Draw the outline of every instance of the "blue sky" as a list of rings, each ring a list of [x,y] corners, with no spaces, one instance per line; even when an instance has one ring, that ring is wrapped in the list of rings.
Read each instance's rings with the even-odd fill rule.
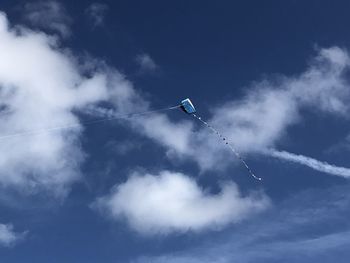
[[[350,165],[350,85],[349,74],[350,64],[348,28],[350,4],[346,1],[223,1],[215,4],[211,1],[100,1],[4,1],[0,2],[0,160],[0,261],[8,263],[39,262],[93,263],[138,262],[191,262],[348,262],[350,257],[349,191]],[[87,125],[91,121],[174,106],[187,97],[191,98],[200,115],[226,136],[263,181],[254,180],[218,138],[193,118],[177,110],[167,111]]]

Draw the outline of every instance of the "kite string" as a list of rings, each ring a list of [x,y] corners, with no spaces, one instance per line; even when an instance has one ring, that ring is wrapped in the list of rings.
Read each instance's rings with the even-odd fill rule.
[[[221,138],[225,143],[235,155],[238,159],[245,167],[251,176],[255,179],[260,181],[263,179],[261,178],[256,176],[245,161],[237,151],[227,140],[223,135],[208,123],[205,121],[200,117],[195,114],[192,114],[193,117],[197,119],[201,122],[208,128],[212,131],[219,136],[220,140]]]
[[[75,123],[59,126],[52,127],[33,130],[31,130],[0,136],[0,140],[16,137],[28,135],[35,135],[58,130],[67,129],[84,126],[91,125],[103,122],[119,119],[126,119],[144,115],[149,114],[170,110],[176,109],[180,107],[180,105],[176,105],[178,106],[174,106],[160,109],[141,112],[136,113],[132,113],[120,115],[114,115],[111,117],[100,119],[89,121],[77,123]]]

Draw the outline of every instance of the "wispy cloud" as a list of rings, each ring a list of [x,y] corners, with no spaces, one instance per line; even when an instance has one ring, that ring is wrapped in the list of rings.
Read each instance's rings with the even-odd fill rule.
[[[106,15],[108,10],[108,6],[106,4],[100,3],[93,3],[87,7],[85,11],[85,13],[95,28],[96,27],[101,26],[104,24],[105,18]]]
[[[136,61],[139,66],[141,71],[144,72],[151,72],[156,70],[157,68],[158,70],[158,66],[155,62],[151,57],[149,54],[144,53],[136,56]]]
[[[271,149],[264,152],[266,153],[266,154],[276,158],[288,161],[307,166],[313,169],[321,172],[346,178],[350,178],[350,168],[341,167],[329,164],[327,162],[323,162],[309,157],[284,151],[279,151]]]
[[[199,186],[194,179],[183,174],[166,171],[162,171],[157,175],[148,174],[144,175],[134,174],[124,183],[114,187],[110,194],[97,200],[92,206],[105,212],[112,218],[117,220],[126,219],[128,224],[135,230],[140,233],[148,235],[161,234],[165,234],[175,232],[198,231],[208,229],[220,228],[231,223],[239,222],[250,214],[258,212],[268,207],[269,201],[267,197],[261,193],[257,193],[244,197],[240,193],[234,183],[230,182],[223,183],[221,192],[217,194],[210,194]]]
[[[220,236],[216,236],[215,242],[206,239],[195,242],[191,248],[184,247],[182,251],[160,255],[140,258],[136,263],[149,262],[156,263],[160,262],[181,263],[218,262],[222,263],[237,262],[247,263],[252,262],[327,262],[345,262],[350,255],[347,248],[350,244],[350,230],[348,221],[349,205],[349,198],[346,194],[349,190],[349,185],[343,185],[320,190],[310,190],[296,193],[287,200],[281,202],[255,220],[243,223],[237,228],[228,229]]]
[[[114,141],[110,141],[107,143],[106,143],[105,147],[111,150],[112,152],[117,154],[118,155],[125,155],[133,151],[138,150],[141,148],[142,143],[138,141],[126,140],[122,141],[116,140]]]
[[[68,37],[71,33],[70,27],[73,21],[61,3],[55,0],[43,1],[38,1],[30,2],[24,4],[23,11],[23,17],[25,21],[29,23],[33,26],[44,30],[48,29],[49,30],[57,33],[63,37]]]
[[[26,233],[27,232],[19,233],[14,232],[13,227],[11,224],[0,224],[0,245],[7,247],[10,247],[14,245],[25,237]]]
[[[336,143],[332,145],[327,149],[326,148],[325,153],[330,154],[339,154],[344,152],[349,152],[350,150],[350,135],[349,133],[346,137],[341,139]]]
[[[343,261],[344,258],[348,258],[349,254],[346,249],[350,244],[349,240],[350,236],[350,231],[335,233],[318,237],[313,237],[292,241],[269,242],[258,246],[251,246],[244,244],[239,245],[238,242],[229,246],[231,244],[211,244],[205,247],[186,253],[175,253],[171,255],[167,255],[156,257],[143,257],[136,261],[138,263],[159,263],[163,262],[176,263],[209,263],[213,262],[224,263],[239,262],[243,263],[256,262],[284,262],[288,263],[299,262],[307,263],[311,261],[330,263],[337,259],[336,262],[347,262],[347,260]],[[243,241],[246,237],[241,237]]]

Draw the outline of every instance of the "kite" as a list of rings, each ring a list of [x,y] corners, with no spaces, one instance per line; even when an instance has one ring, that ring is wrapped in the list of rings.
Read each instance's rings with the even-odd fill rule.
[[[193,105],[190,99],[188,98],[184,100],[181,103],[180,107],[185,113],[192,114],[196,113],[195,107]]]

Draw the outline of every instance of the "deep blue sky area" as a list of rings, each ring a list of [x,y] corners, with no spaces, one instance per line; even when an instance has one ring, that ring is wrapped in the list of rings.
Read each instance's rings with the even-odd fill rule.
[[[0,196],[0,223],[11,223],[18,232],[28,231],[24,239],[10,247],[0,247],[0,263],[50,263],[185,262],[342,262],[349,262],[350,225],[347,220],[350,216],[349,179],[320,172],[307,167],[261,155],[247,155],[247,160],[256,173],[265,178],[261,183],[250,178],[244,168],[234,163],[224,170],[202,172],[193,161],[173,160],[167,156],[163,146],[125,126],[106,122],[86,128],[80,142],[87,158],[80,168],[83,179],[73,184],[68,195],[60,200],[52,199],[49,193],[37,194],[23,194],[16,190],[4,188]],[[320,49],[336,46],[345,50],[350,49],[350,1],[332,1],[321,0],[213,1],[100,1],[106,8],[103,25],[93,27],[85,11],[94,1],[74,1],[59,1],[71,19],[70,27],[71,35],[60,40],[60,48],[67,48],[75,55],[99,58],[125,75],[139,93],[150,101],[152,108],[161,108],[177,104],[182,98],[191,97],[200,115],[210,118],[212,109],[228,101],[240,100],[256,83],[266,79],[273,80],[281,76],[296,77],[306,70]],[[222,181],[233,180],[242,192],[247,194],[254,190],[264,192],[272,202],[269,208],[242,221],[212,230],[178,232],[151,236],[143,235],[129,227],[125,220],[112,220],[90,207],[97,198],[108,194],[111,188],[126,181],[130,172],[137,169],[156,173],[160,170],[178,171],[189,175],[210,192],[216,193]],[[300,112],[302,121],[288,128],[276,145],[279,149],[301,154],[342,167],[350,167],[349,146],[345,142],[350,130],[349,119],[307,110]],[[1,0],[0,9],[6,13],[11,24],[21,24],[29,27],[23,17],[24,5],[33,1]],[[157,65],[157,69],[151,72],[143,72],[136,59],[139,54],[148,54]],[[120,142],[135,145],[127,154],[121,154],[112,147]],[[193,120],[179,111],[170,111],[167,115],[172,121]]]

